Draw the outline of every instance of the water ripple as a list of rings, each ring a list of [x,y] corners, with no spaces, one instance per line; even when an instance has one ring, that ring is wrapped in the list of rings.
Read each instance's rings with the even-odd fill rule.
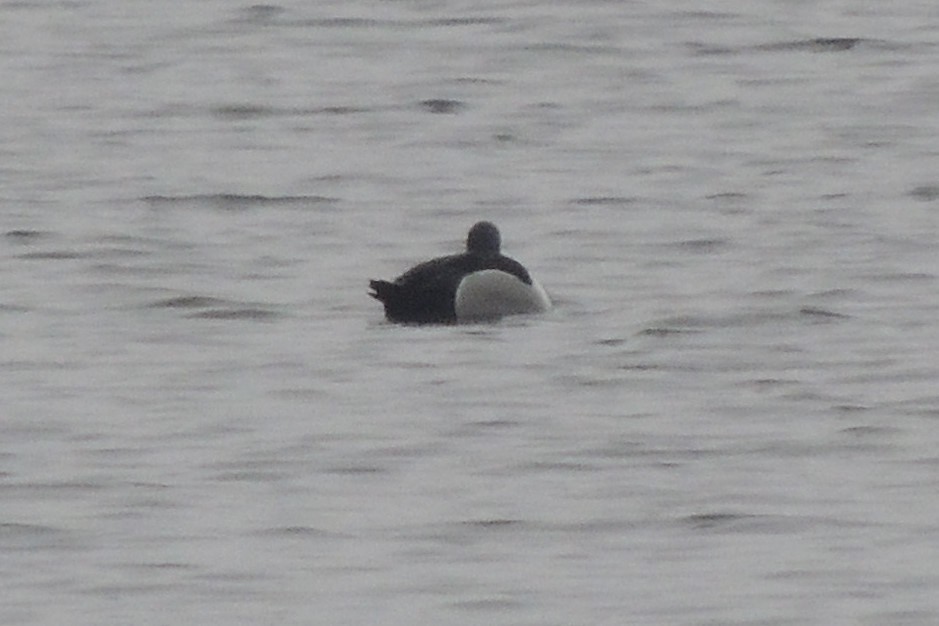
[[[183,206],[194,205],[226,210],[242,210],[261,207],[271,207],[284,206],[293,207],[318,206],[338,202],[338,198],[318,195],[272,196],[253,194],[215,193],[217,194],[198,194],[171,196],[158,195],[144,196],[140,200],[152,206]]]

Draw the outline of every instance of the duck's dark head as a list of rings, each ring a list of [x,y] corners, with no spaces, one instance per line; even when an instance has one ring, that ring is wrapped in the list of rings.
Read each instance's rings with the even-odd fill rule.
[[[493,223],[486,221],[477,222],[470,230],[467,239],[467,251],[472,253],[487,254],[499,254],[501,245],[501,237],[498,229]]]

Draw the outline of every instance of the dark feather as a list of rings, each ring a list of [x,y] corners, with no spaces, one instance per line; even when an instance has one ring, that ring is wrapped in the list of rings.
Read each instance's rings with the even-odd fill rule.
[[[528,271],[517,261],[500,253],[498,231],[489,222],[480,222],[470,232],[467,252],[438,258],[416,265],[391,282],[380,280],[370,280],[370,295],[384,304],[386,316],[391,321],[422,324],[431,323],[452,323],[456,321],[455,296],[460,283],[468,274],[487,269],[496,269],[513,275],[530,286],[532,281]]]

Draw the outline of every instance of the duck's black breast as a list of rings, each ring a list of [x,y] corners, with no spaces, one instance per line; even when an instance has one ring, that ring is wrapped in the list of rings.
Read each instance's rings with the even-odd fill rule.
[[[495,269],[513,275],[526,284],[531,285],[532,281],[528,271],[519,263],[513,259],[500,254],[482,254],[469,252],[437,258],[413,267],[391,282],[376,280],[370,282],[373,297],[383,302],[388,320],[410,323],[452,323],[456,321],[455,302],[456,293],[461,281],[468,275],[482,270]]]

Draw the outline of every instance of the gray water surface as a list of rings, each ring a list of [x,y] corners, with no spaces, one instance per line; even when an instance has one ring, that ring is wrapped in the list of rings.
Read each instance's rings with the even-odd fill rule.
[[[769,2],[524,2],[162,3],[83,1],[0,3],[0,624],[430,624],[933,625],[939,618],[939,13],[928,3]],[[558,303],[550,314],[483,325],[420,328],[390,325],[366,294],[368,278],[391,278],[418,261],[459,250],[468,227],[480,218],[500,224],[505,251],[528,266]]]

